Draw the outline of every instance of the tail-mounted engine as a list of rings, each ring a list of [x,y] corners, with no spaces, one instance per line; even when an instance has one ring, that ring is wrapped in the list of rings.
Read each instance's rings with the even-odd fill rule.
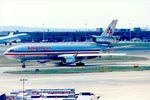
[[[102,44],[109,44],[116,43],[118,41],[113,37],[108,37],[102,36],[104,37],[100,36],[92,36],[93,43],[94,42]]]

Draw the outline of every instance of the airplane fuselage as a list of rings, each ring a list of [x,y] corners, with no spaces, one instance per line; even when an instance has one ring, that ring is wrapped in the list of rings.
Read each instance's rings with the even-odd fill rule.
[[[57,43],[35,43],[35,44],[16,46],[9,49],[4,53],[5,55],[10,57],[13,58],[26,61],[27,60],[36,60],[40,59],[38,60],[54,59],[61,58],[59,57],[58,56],[58,55],[65,54],[93,54],[100,53],[101,51],[109,49],[109,47],[101,46],[97,44],[93,43],[91,44],[83,43],[79,44],[75,43],[61,43],[63,44]]]
[[[10,35],[2,37],[0,37],[0,43],[10,43],[19,39],[21,39],[29,37],[29,35],[22,33],[24,34],[20,34],[12,35],[10,37]]]

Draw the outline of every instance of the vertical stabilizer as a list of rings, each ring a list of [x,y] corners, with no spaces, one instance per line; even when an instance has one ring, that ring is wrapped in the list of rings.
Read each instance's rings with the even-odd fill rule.
[[[116,19],[114,20],[112,20],[112,21],[106,29],[101,35],[102,36],[112,36],[115,30],[116,25],[118,20]]]
[[[12,33],[11,31],[8,36],[10,36],[14,35],[13,31]]]

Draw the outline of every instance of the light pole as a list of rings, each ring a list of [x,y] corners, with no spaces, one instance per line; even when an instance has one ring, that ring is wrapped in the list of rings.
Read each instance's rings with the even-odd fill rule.
[[[87,38],[88,32],[87,23],[85,23],[85,27],[87,29],[85,29],[86,31],[85,36],[87,42]]]
[[[24,100],[24,95],[25,85],[25,81],[29,81],[28,80],[23,78],[24,79],[21,79],[19,80],[23,82],[23,100]]]
[[[132,24],[130,23],[129,22],[130,28],[129,40],[131,41],[131,32]]]
[[[41,41],[45,42],[45,38],[44,29],[44,23],[43,26],[43,40]]]

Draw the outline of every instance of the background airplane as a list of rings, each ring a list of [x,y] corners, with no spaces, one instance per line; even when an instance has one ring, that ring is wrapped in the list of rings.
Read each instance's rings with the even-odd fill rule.
[[[6,46],[8,42],[10,46],[12,43],[12,42],[16,42],[21,39],[28,38],[30,36],[28,34],[24,33],[19,34],[15,34],[12,32],[10,32],[10,34],[8,36],[0,37],[0,44],[5,44]]]
[[[113,20],[105,30],[100,36],[93,35],[92,38],[93,41],[100,44],[104,44],[109,46],[113,43],[116,43],[117,41],[115,37],[113,37],[113,34],[115,30],[115,28],[117,24],[117,20]]]
[[[112,53],[104,53],[102,52],[110,49],[110,46],[106,46],[102,45],[101,44],[101,39],[98,39],[92,43],[54,43],[41,43],[29,44],[16,46],[9,48],[5,53],[4,51],[4,55],[10,58],[14,58],[22,61],[22,67],[25,68],[25,61],[30,60],[35,60],[39,62],[46,62],[52,60],[60,60],[59,65],[67,65],[71,64],[76,63],[77,66],[84,66],[83,60],[88,59],[90,59],[102,56],[122,56],[126,54]],[[96,36],[96,38],[101,38],[102,36],[108,37],[108,40],[111,34],[113,34],[114,31],[117,23],[117,20],[113,20],[111,23],[101,36]],[[107,43],[111,43],[112,41],[110,40],[111,41],[106,41]],[[108,29],[112,32],[107,31]],[[99,40],[100,40],[100,42],[98,41]]]

